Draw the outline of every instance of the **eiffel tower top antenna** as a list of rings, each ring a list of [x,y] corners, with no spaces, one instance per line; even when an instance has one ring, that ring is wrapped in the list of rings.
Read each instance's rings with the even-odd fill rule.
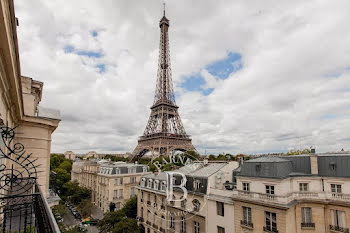
[[[163,4],[163,15],[165,18],[165,1]]]

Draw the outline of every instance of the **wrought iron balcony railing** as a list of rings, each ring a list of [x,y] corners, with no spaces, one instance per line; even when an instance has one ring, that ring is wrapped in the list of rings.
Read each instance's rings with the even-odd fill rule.
[[[265,226],[264,225],[263,230],[264,232],[271,233],[278,233],[278,230],[276,229],[269,228]]]
[[[253,224],[254,223],[250,222],[244,220],[241,220],[240,224],[241,222],[241,226],[252,228],[253,228]]]
[[[304,228],[315,228],[315,223],[310,222],[308,223],[301,223],[301,227]]]
[[[0,126],[0,145],[1,143],[0,152],[1,163],[0,170],[0,230],[5,233],[9,232],[30,233],[61,233],[46,200],[37,184],[37,171],[38,165],[35,165],[35,161],[30,158],[32,154],[26,152],[23,144],[15,142],[15,129],[4,126]]]
[[[333,231],[341,232],[345,233],[349,233],[349,229],[344,227],[342,227],[335,225],[330,225],[330,230]]]

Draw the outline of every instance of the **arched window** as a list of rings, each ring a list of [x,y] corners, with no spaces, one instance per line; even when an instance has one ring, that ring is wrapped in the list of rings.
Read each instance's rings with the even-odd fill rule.
[[[154,189],[157,190],[158,190],[159,186],[159,182],[160,181],[156,180],[154,182]]]
[[[144,212],[143,214],[144,210],[142,206],[140,212],[140,217],[143,218],[144,214]]]
[[[153,184],[153,183],[152,179],[149,179],[148,182],[148,187],[147,185],[148,188],[152,188]]]
[[[161,186],[161,190],[164,191],[166,190],[166,181],[162,181]]]
[[[146,180],[147,179],[143,178],[141,180],[141,187],[145,187],[145,184]]]
[[[194,180],[193,185],[194,189],[197,190],[201,188],[201,184],[200,180]]]
[[[193,206],[193,210],[197,212],[199,211],[200,207],[200,202],[196,199],[195,198],[192,202]]]

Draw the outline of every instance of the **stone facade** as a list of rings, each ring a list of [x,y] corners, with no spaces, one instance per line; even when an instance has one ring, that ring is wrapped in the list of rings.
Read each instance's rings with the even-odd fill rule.
[[[91,190],[92,194],[92,202],[105,212],[116,210],[122,207],[123,204],[130,198],[137,195],[136,187],[139,182],[142,175],[149,174],[148,166],[121,162],[112,162],[104,160],[92,159],[94,160],[75,160],[72,167],[72,175],[71,179],[77,181],[82,186]]]
[[[44,108],[39,106],[42,97],[43,83],[21,75],[16,28],[16,20],[14,10],[13,2],[8,0],[4,0],[0,2],[0,93],[0,124],[12,127],[17,126],[16,131],[16,142],[23,144],[27,153],[32,153],[31,159],[36,159],[36,164],[40,166],[38,170],[41,171],[38,175],[38,183],[40,184],[45,196],[48,196],[49,172],[50,172],[49,165],[51,146],[51,135],[58,126],[60,119],[60,115],[58,111]],[[6,166],[12,166],[9,162],[4,161]]]
[[[64,154],[65,158],[71,160],[75,160],[76,156],[76,154],[71,151],[66,151]]]

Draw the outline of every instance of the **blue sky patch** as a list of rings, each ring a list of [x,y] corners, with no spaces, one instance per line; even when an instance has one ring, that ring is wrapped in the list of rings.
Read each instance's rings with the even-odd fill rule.
[[[104,57],[103,56],[102,52],[91,51],[83,50],[77,50],[73,47],[75,46],[68,45],[64,47],[64,52],[67,53],[72,53],[82,56],[84,56],[98,58]]]
[[[198,91],[202,93],[202,94],[206,96],[210,94],[211,94],[214,89],[215,88],[211,88],[205,89],[203,87],[206,83],[205,79],[202,77],[200,73],[196,73],[186,78],[184,82],[179,86],[187,91]]]
[[[97,66],[95,67],[99,69],[99,73],[104,73],[106,70],[105,64],[97,64],[99,65],[95,65]]]
[[[329,120],[334,119],[338,117],[337,115],[327,114],[326,114],[322,116],[321,119],[322,120]]]
[[[221,79],[225,79],[229,77],[230,74],[239,70],[242,68],[241,56],[239,53],[235,53],[229,52],[226,58],[216,61],[211,64],[207,65],[205,68],[210,74],[217,77]]]
[[[91,33],[91,34],[93,37],[97,37],[98,36],[98,32],[95,30],[94,29]]]

